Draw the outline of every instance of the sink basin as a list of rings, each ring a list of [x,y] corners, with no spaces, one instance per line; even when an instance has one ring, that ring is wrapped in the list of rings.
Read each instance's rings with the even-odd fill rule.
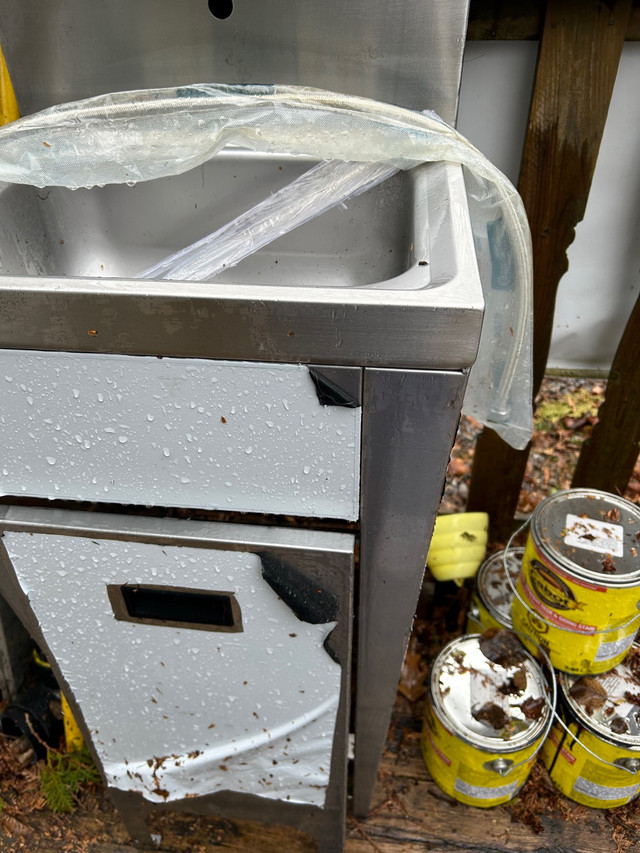
[[[483,305],[461,171],[456,165],[432,163],[396,175],[376,187],[283,236],[207,283],[134,280],[140,271],[215,230],[311,168],[309,158],[227,150],[203,166],[181,175],[129,186],[115,185],[78,190],[4,185],[0,192],[0,288],[5,306],[0,321],[0,346],[319,363],[456,368],[470,366],[475,356]]]
[[[244,152],[218,157],[199,168],[178,176],[131,185],[114,185],[72,191],[62,187],[41,188],[13,185],[0,195],[0,215],[4,274],[131,278],[169,254],[214,231],[307,171],[311,165],[306,158],[282,159]],[[219,276],[216,280],[235,284],[359,286],[395,278],[417,261],[412,257],[411,206],[405,202],[413,196],[415,180],[401,172],[379,186],[291,232]],[[422,285],[429,284],[428,270],[421,275]]]

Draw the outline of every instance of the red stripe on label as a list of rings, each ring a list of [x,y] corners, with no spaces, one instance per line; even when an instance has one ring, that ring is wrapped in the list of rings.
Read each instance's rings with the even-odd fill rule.
[[[430,733],[427,729],[427,735],[432,748],[436,754],[447,766],[451,766],[451,760],[444,754],[440,750],[435,743]]]
[[[538,559],[551,570],[564,579],[578,586],[597,592],[606,593],[609,588],[593,584],[583,580],[579,579],[563,570],[544,556],[534,544],[533,548]]]
[[[573,765],[576,761],[576,757],[571,754],[565,747],[560,748],[560,753],[567,762]],[[553,743],[555,747],[559,747],[560,742],[553,728],[548,735],[549,740]]]
[[[542,602],[531,589],[528,584],[526,579],[521,575],[522,584],[525,594],[533,608],[548,621],[560,628],[573,632],[588,635],[592,635],[598,629],[594,626],[574,621],[562,616]]]

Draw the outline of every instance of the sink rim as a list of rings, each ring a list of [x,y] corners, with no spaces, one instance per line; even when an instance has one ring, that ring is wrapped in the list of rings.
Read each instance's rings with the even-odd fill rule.
[[[432,279],[437,280],[442,251],[450,251],[445,264],[452,272],[445,282],[417,289],[397,288],[398,283],[425,277],[418,262],[395,278],[365,286],[296,286],[185,282],[112,278],[55,277],[20,275],[0,276],[0,347],[95,352],[109,352],[308,363],[417,368],[433,367],[458,369],[471,366],[476,356],[484,304],[474,249],[461,166],[449,163],[431,163],[417,167],[418,178],[447,181],[455,240],[444,235],[431,235],[443,244],[427,246]],[[424,226],[430,195],[415,220],[418,228]],[[416,244],[415,255],[420,258],[421,247]]]

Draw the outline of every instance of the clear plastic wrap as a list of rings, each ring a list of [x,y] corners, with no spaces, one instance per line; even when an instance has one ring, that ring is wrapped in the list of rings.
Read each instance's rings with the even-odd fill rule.
[[[313,167],[294,181],[216,231],[166,258],[140,273],[137,277],[147,279],[157,278],[174,280],[209,281],[224,270],[237,264],[243,259],[281,236],[342,202],[366,191],[394,174],[397,170],[384,164],[325,161]]]
[[[230,143],[254,150],[308,155],[317,159],[380,164],[406,170],[424,162],[448,160],[464,166],[482,282],[487,307],[478,358],[471,372],[464,410],[494,430],[516,448],[524,449],[532,433],[531,377],[532,279],[530,236],[523,204],[510,181],[459,133],[432,113],[420,113],[367,99],[300,87],[248,85],[244,86],[200,84],[178,88],[117,93],[52,108],[0,128],[0,180],[42,186],[56,185],[74,188],[115,183],[131,183],[182,173],[205,162]]]

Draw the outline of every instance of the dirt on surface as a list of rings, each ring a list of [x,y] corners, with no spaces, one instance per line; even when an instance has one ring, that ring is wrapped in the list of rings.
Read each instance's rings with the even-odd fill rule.
[[[582,444],[590,437],[593,427],[597,422],[597,414],[606,390],[606,380],[546,377],[538,395],[532,446],[517,508],[518,513],[528,516],[542,499],[557,491],[569,488]],[[477,436],[483,427],[471,418],[463,416],[449,466],[446,488],[441,506],[441,513],[463,512],[466,505]],[[630,501],[640,505],[640,463],[639,459],[624,495]]]

